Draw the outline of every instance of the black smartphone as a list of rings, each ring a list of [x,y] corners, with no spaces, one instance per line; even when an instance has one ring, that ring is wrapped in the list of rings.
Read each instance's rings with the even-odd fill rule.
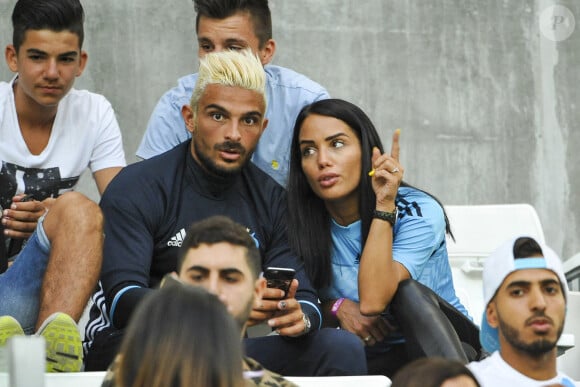
[[[20,202],[26,202],[34,200],[34,196],[31,194],[25,194],[20,200]]]
[[[264,272],[264,277],[267,283],[267,287],[280,289],[285,292],[285,298],[287,295],[290,287],[295,275],[295,270],[290,268],[272,267],[268,267]]]

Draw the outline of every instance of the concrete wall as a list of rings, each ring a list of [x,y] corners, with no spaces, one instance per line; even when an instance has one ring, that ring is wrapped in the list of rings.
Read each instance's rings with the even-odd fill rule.
[[[567,39],[557,42],[546,39],[540,30],[539,18],[543,10],[554,4],[566,5],[580,25],[580,4],[577,0],[552,1],[548,0],[441,0],[436,2],[416,0],[271,0],[275,38],[279,46],[273,62],[302,72],[326,86],[332,96],[349,99],[365,109],[379,128],[386,145],[394,128],[402,128],[402,162],[406,169],[405,180],[434,193],[446,204],[530,203],[537,209],[549,244],[566,258],[580,250],[580,112],[580,26]],[[192,0],[173,0],[164,3],[152,0],[84,0],[87,15],[85,48],[89,54],[89,66],[75,86],[92,90],[106,95],[115,107],[122,130],[129,162],[136,160],[134,155],[152,108],[161,94],[173,85],[179,76],[195,71],[197,65]],[[0,0],[0,37],[5,44],[11,40],[10,15],[14,0]],[[96,198],[94,184],[85,177],[81,190]],[[6,66],[0,66],[0,79],[9,79],[11,75]]]

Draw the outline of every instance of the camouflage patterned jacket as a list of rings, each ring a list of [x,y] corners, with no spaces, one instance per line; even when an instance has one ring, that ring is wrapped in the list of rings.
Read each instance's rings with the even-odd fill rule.
[[[243,361],[243,367],[244,377],[247,387],[298,387],[297,385],[285,379],[281,376],[265,369],[256,361],[246,356]],[[111,365],[107,371],[101,387],[116,387],[114,380],[115,374],[115,369],[117,368],[118,360],[118,356],[115,361]]]
[[[281,376],[262,367],[262,365],[253,359],[245,356],[243,364],[244,379],[246,380],[246,387],[298,387],[297,385]]]

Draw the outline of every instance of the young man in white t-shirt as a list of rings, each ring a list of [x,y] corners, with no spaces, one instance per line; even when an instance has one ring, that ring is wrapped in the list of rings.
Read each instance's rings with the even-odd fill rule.
[[[87,62],[87,54],[82,49],[84,12],[79,1],[48,1],[18,0],[11,17],[14,28],[13,43],[6,47],[5,56],[8,67],[17,74],[10,83],[0,82],[0,205],[4,210],[2,219],[6,237],[18,239],[29,236],[36,226],[37,220],[59,195],[74,188],[84,170],[89,166],[101,194],[111,180],[126,165],[121,134],[112,107],[103,96],[86,91],[72,89],[75,78],[81,75]],[[34,200],[23,202],[25,194]]]
[[[493,354],[482,361],[469,363],[468,366],[483,387],[492,386],[503,386],[534,387],[553,385],[572,387],[576,385],[569,377],[557,371],[556,364],[557,349],[556,344],[562,333],[566,314],[567,284],[560,259],[553,250],[529,237],[518,237],[510,240],[494,252],[485,262],[483,275],[485,311],[483,316],[480,337],[483,348]]]
[[[126,165],[120,131],[111,105],[102,95],[72,89],[75,78],[81,75],[87,62],[87,54],[82,50],[84,13],[80,0],[17,0],[12,14],[13,42],[6,47],[5,56],[9,68],[17,74],[10,83],[0,82],[0,185],[1,227],[5,241],[0,247],[2,255],[15,261],[0,278],[0,347],[11,336],[18,333],[47,332],[52,337],[69,337],[77,329],[73,321],[79,319],[98,278],[102,260],[102,216],[97,205],[79,193],[66,193],[73,189],[85,168],[90,167],[99,191],[103,193],[112,178]],[[47,369],[57,371],[79,370],[82,363],[79,335],[72,345],[65,339],[63,345],[49,341],[47,345]],[[73,353],[61,353],[66,348],[74,347]],[[55,311],[65,315],[54,315]]]

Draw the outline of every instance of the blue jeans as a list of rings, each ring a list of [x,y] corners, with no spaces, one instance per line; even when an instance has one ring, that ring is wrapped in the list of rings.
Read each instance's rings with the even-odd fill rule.
[[[50,243],[42,226],[44,216],[39,219],[36,230],[31,236],[22,251],[18,254],[10,268],[4,273],[0,275],[0,316],[9,315],[15,318],[20,323],[26,334],[33,334],[38,316],[40,291],[49,258],[50,248]]]

